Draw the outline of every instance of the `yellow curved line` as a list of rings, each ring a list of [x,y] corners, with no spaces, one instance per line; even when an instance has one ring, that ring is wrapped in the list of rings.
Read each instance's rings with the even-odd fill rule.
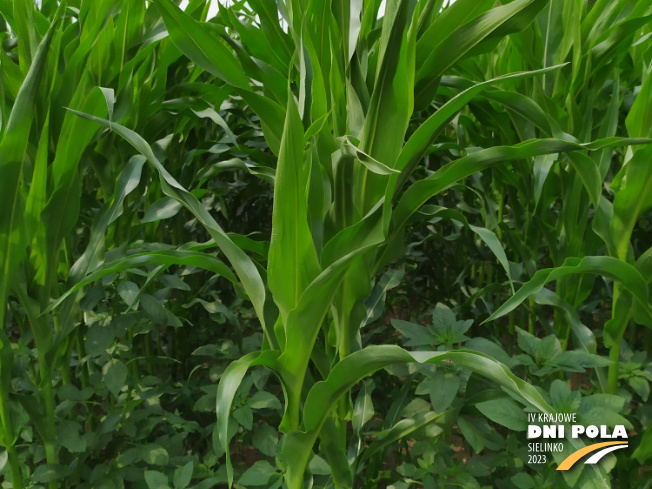
[[[620,444],[626,445],[628,442],[618,441],[612,442],[604,442],[590,445],[578,450],[567,457],[559,466],[556,470],[567,470],[571,468],[577,461],[585,455],[589,453],[604,447]]]

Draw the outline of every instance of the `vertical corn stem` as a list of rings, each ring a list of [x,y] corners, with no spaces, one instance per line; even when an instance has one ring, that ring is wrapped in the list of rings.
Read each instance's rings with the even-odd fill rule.
[[[56,436],[55,401],[52,385],[51,371],[47,363],[44,352],[39,352],[39,372],[42,386],[41,393],[46,416],[46,422],[47,432],[43,438],[46,455],[46,460],[48,464],[58,464],[58,457],[55,444]],[[59,487],[57,481],[51,481],[47,484],[49,489],[56,489]]]
[[[618,371],[620,348],[620,341],[617,346],[612,346],[610,350],[609,359],[613,362],[608,368],[608,393],[612,394],[616,394],[618,385]]]
[[[622,320],[618,327],[618,332],[613,339],[613,343],[610,348],[609,357],[612,363],[608,366],[608,393],[612,394],[616,394],[618,386],[618,379],[620,355],[620,348],[622,340],[631,316],[631,309]],[[621,292],[619,283],[614,283],[612,309],[612,319],[616,317],[616,306]]]
[[[18,458],[16,450],[13,444],[14,435],[11,421],[9,417],[10,413],[10,409],[8,393],[4,389],[0,388],[0,422],[2,423],[2,427],[4,442],[8,457],[12,482],[12,487],[15,489],[23,489],[22,477]]]
[[[22,489],[23,487],[22,477],[18,458],[17,453],[14,446],[10,446],[12,447],[7,447],[8,461],[10,466],[10,470],[12,479],[12,487],[15,489]]]
[[[46,460],[48,464],[58,464],[58,458],[56,447],[56,434],[55,397],[52,383],[54,366],[50,364],[46,354],[52,347],[51,341],[45,333],[50,327],[46,317],[40,317],[38,303],[29,297],[24,287],[18,287],[17,291],[20,301],[24,306],[31,325],[38,357],[38,368],[41,400],[45,411],[46,433],[42,434],[43,441],[46,454]],[[57,489],[59,484],[55,481],[50,481],[48,485],[49,489]],[[63,359],[58,363],[70,363],[65,361],[70,357],[64,352]],[[59,322],[58,314],[54,319],[56,329]],[[61,346],[68,349],[69,344]],[[46,288],[42,287],[41,291]]]
[[[14,444],[14,433],[10,409],[9,394],[6,388],[7,384],[0,377],[0,421],[2,429],[1,439],[7,451],[13,488],[23,489],[22,478],[18,458]],[[8,369],[11,376],[11,367],[13,363],[13,355],[10,342],[5,332],[6,304],[0,307],[0,373],[3,377],[7,374],[1,370]],[[6,294],[0,296],[6,298]]]
[[[618,376],[620,356],[620,348],[623,337],[631,316],[631,307],[625,317],[623,317],[618,325],[618,331],[613,339],[613,343],[610,347],[609,357],[612,363],[608,366],[608,393],[613,394],[617,393],[618,383]],[[620,241],[616,251],[619,259],[624,262],[627,262],[627,259],[631,237],[631,229]],[[616,310],[619,298],[621,294],[621,284],[615,281],[613,286],[612,309],[612,321],[616,316]]]

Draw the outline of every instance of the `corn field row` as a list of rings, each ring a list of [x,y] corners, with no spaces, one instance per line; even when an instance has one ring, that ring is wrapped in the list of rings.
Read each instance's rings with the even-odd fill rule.
[[[647,489],[652,488],[652,29],[652,0],[241,0],[219,3],[215,17],[207,0],[0,0],[0,486],[4,489],[416,488],[435,489]],[[579,425],[601,427],[600,437],[561,435],[558,440],[530,439],[532,419],[566,413]],[[611,437],[629,445],[602,458],[559,471],[578,450]],[[551,441],[563,448],[537,451],[530,443]]]

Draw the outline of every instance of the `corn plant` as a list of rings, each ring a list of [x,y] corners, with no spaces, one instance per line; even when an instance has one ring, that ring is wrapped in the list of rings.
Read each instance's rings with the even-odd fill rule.
[[[44,446],[47,465],[61,469],[55,384],[69,385],[73,383],[71,356],[76,347],[83,351],[84,322],[80,309],[81,296],[72,296],[53,314],[43,313],[50,301],[59,296],[67,280],[72,284],[81,279],[104,258],[104,233],[123,211],[123,202],[138,182],[144,162],[143,158],[132,160],[123,170],[112,156],[102,157],[103,143],[95,138],[97,131],[65,109],[71,107],[102,117],[108,115],[105,99],[98,85],[115,87],[118,94],[117,112],[135,122],[143,115],[133,102],[138,96],[155,98],[162,86],[158,77],[150,77],[147,68],[157,54],[151,41],[152,32],[146,30],[145,5],[137,1],[119,2],[108,1],[58,2],[44,1],[40,10],[28,1],[4,2],[0,5],[3,28],[8,24],[18,40],[11,49],[1,51],[2,79],[0,93],[2,120],[0,168],[1,191],[6,204],[0,218],[0,261],[3,270],[0,282],[0,348],[1,352],[0,419],[0,438],[7,451],[12,487],[21,489],[30,479],[30,461],[16,452],[19,426],[13,413],[21,408],[28,414]],[[82,175],[95,172],[100,183],[98,194],[105,200],[84,250],[78,260],[74,251],[79,243],[74,232],[78,219],[84,212],[80,205],[84,188]],[[16,391],[13,386],[14,352],[26,350],[32,343],[35,348],[24,376],[23,391]],[[8,335],[8,309],[21,332]],[[59,486],[54,478],[48,477],[50,489]],[[4,30],[6,45],[12,47],[12,40]],[[21,309],[27,320],[17,321]],[[97,152],[85,151],[91,145]]]
[[[115,115],[113,92],[104,87],[109,120],[75,109],[72,113],[95,122],[129,142],[159,175],[161,191],[184,206],[204,226],[234,271],[217,258],[180,249],[169,253],[144,252],[117,263],[104,264],[73,287],[47,310],[53,310],[75,291],[105,275],[143,263],[195,263],[227,278],[250,299],[264,334],[264,348],[232,363],[221,377],[217,398],[217,437],[227,456],[228,483],[234,479],[229,454],[229,417],[234,396],[248,369],[259,364],[276,372],[285,393],[285,412],[279,428],[285,435],[279,462],[289,489],[311,485],[308,465],[317,441],[330,464],[335,487],[351,487],[363,460],[351,462],[347,455],[347,424],[355,417],[350,394],[356,384],[375,371],[399,363],[438,363],[451,361],[497,383],[525,405],[541,411],[551,411],[541,394],[495,359],[472,351],[408,351],[394,345],[363,346],[360,331],[367,315],[364,300],[371,294],[377,275],[401,254],[406,226],[419,217],[418,210],[433,197],[474,173],[545,155],[599,151],[616,146],[647,143],[646,139],[603,138],[582,143],[594,134],[581,134],[578,139],[558,131],[506,145],[481,147],[436,169],[427,177],[413,182],[410,177],[445,128],[471,100],[499,85],[554,76],[564,67],[548,65],[489,79],[479,78],[449,93],[444,76],[496,47],[506,36],[525,29],[549,3],[541,0],[518,0],[494,7],[494,1],[458,1],[444,9],[441,1],[388,1],[383,14],[379,15],[381,1],[345,2],[288,1],[274,4],[257,0],[226,8],[211,23],[194,14],[203,3],[195,2],[184,12],[168,0],[154,1],[173,44],[196,65],[214,77],[212,82],[240,98],[258,115],[268,147],[277,156],[275,168],[253,171],[273,183],[274,197],[271,237],[266,265],[250,257],[241,239],[226,233],[192,192],[174,178],[150,144]],[[475,226],[474,230],[505,265],[504,252],[495,233]],[[566,265],[621,277],[623,272],[586,260]],[[604,469],[592,465],[586,477],[599,487],[610,487]],[[438,419],[435,415],[422,419],[412,430]],[[512,306],[527,290],[524,286],[506,307]],[[407,432],[396,429],[395,437],[405,436]],[[647,135],[634,130],[634,138]]]
[[[27,70],[21,84],[19,72],[6,72],[19,78],[15,81],[19,88],[2,138],[2,192],[9,204],[2,218],[2,254],[3,274],[0,286],[0,299],[4,305],[10,292],[22,300],[31,320],[32,333],[39,352],[39,381],[38,396],[46,414],[45,419],[37,419],[40,433],[45,444],[48,462],[56,464],[54,405],[52,378],[55,357],[65,355],[66,345],[60,335],[54,336],[46,318],[39,318],[39,301],[45,306],[56,269],[61,242],[70,224],[63,220],[70,205],[64,200],[75,187],[75,167],[83,150],[95,131],[85,130],[68,116],[61,130],[64,138],[59,146],[57,163],[51,166],[56,189],[48,195],[46,186],[50,120],[62,115],[61,111],[50,112],[47,107],[50,92],[55,90],[57,79],[52,75],[57,63],[56,58],[47,59],[46,55],[52,44],[60,43],[63,30],[58,28],[65,5],[58,7],[53,21],[39,45],[32,44],[31,50],[22,43],[19,52],[21,67]],[[22,487],[22,476],[13,446],[17,437],[13,430],[9,397],[13,359],[11,343],[4,332],[6,307],[2,307],[0,322],[3,326],[2,341],[2,407],[3,443],[7,449],[14,487]],[[36,42],[36,32],[30,21],[30,11],[19,1],[14,8],[15,29]],[[45,128],[34,153],[28,150],[39,90],[46,94],[44,111],[37,120]],[[91,89],[84,83],[72,105],[93,111],[93,99],[87,101]],[[35,244],[32,256],[36,269],[30,270],[28,283],[25,270],[18,267],[24,259],[26,248],[33,240]],[[41,224],[39,216],[54,210],[58,214]],[[28,397],[24,401],[26,410],[40,417]],[[32,288],[32,279],[37,292],[34,298],[27,295],[27,287]],[[71,133],[80,139],[73,146]],[[25,183],[29,178],[32,182],[27,193]],[[11,62],[6,57],[4,66]]]
[[[649,150],[646,145],[635,149],[614,151],[607,148],[589,155],[585,152],[570,152],[559,157],[549,156],[535,160],[531,172],[523,172],[524,177],[518,183],[526,195],[508,194],[511,205],[528,208],[520,214],[541,224],[518,223],[528,231],[519,250],[535,250],[544,228],[556,230],[544,236],[553,268],[535,273],[537,256],[520,256],[528,265],[531,280],[506,307],[494,313],[493,319],[513,309],[512,305],[537,295],[542,303],[556,305],[555,331],[565,349],[572,331],[576,347],[596,352],[596,339],[574,312],[586,300],[594,286],[596,275],[614,279],[611,318],[604,326],[603,342],[610,350],[611,363],[607,376],[597,375],[603,391],[615,394],[617,390],[621,342],[631,316],[626,313],[634,303],[635,323],[649,326],[648,273],[644,265],[646,250],[630,250],[630,239],[637,220],[648,207],[645,201],[646,189],[625,191],[625,176]],[[626,2],[615,2],[606,8],[601,3],[589,7],[579,2],[560,3],[552,1],[540,18],[540,24],[529,27],[530,33],[518,35],[535,41],[527,50],[522,43],[515,43],[489,63],[492,73],[501,72],[509,63],[525,69],[569,61],[569,65],[551,75],[534,79],[530,87],[521,86],[516,97],[496,89],[485,93],[487,99],[505,106],[517,134],[573,134],[583,138],[615,136],[624,121],[630,136],[649,137],[645,121],[649,116],[649,96],[646,86],[649,69],[646,59],[651,47],[645,41],[649,33],[651,6],[644,2],[629,10]],[[621,108],[625,98],[634,96],[628,87],[638,87],[640,91],[628,113]],[[544,289],[547,298],[540,296],[543,284],[557,280],[556,293]],[[513,186],[514,179],[497,177],[503,189]],[[559,122],[550,122],[546,110],[555,107]],[[553,210],[558,201],[562,204],[560,214]],[[560,42],[562,49],[551,49],[555,42]],[[511,140],[506,130],[501,137]],[[622,290],[628,290],[623,298],[619,300]],[[636,254],[643,260],[636,265]],[[631,338],[638,336],[633,329]],[[597,256],[604,251],[607,256]]]

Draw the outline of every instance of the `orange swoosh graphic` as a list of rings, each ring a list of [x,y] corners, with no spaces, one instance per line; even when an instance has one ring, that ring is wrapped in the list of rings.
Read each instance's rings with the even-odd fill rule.
[[[618,441],[612,442],[604,442],[590,445],[578,450],[567,457],[559,466],[556,470],[567,470],[571,468],[577,461],[585,455],[601,448],[609,446],[622,444],[626,445],[628,442]]]

